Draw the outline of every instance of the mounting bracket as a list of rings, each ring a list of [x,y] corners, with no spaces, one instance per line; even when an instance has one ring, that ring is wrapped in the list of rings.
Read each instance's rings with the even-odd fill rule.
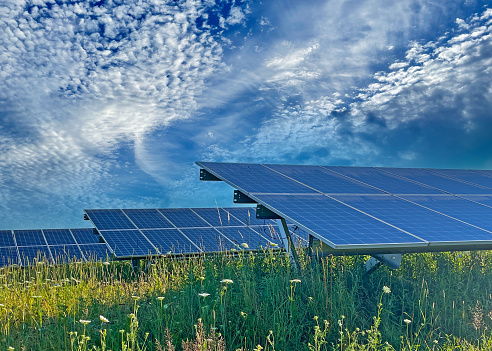
[[[278,215],[277,214],[266,207],[260,204],[258,204],[256,208],[256,218],[259,219],[284,219]]]
[[[233,198],[234,203],[248,204],[257,203],[256,201],[250,198],[239,190],[234,190],[234,200]]]
[[[200,180],[205,181],[220,181],[222,180],[211,173],[204,169],[200,169]]]
[[[366,271],[367,273],[371,273],[384,263],[391,269],[398,269],[401,264],[402,254],[373,254],[371,258],[365,263]]]

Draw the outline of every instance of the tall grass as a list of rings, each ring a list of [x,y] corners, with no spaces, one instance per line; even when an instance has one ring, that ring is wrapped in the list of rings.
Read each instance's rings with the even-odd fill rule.
[[[488,252],[408,254],[404,256],[401,269],[393,271],[382,267],[370,275],[364,273],[365,256],[331,257],[313,261],[300,251],[300,266],[294,269],[284,254],[266,250],[263,254],[222,254],[184,259],[159,259],[147,266],[142,262],[139,272],[135,272],[129,262],[111,262],[75,263],[53,266],[41,262],[31,267],[4,267],[0,269],[0,350],[93,350],[355,350],[492,350],[492,254]]]

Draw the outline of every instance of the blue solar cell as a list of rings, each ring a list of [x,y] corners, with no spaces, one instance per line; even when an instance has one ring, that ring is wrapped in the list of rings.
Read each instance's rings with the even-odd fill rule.
[[[100,243],[96,244],[83,244],[79,245],[79,246],[87,261],[96,261],[107,260],[111,259],[112,251],[108,249],[107,245],[104,243]]]
[[[44,229],[43,232],[45,237],[48,244],[49,245],[65,245],[76,244],[75,240],[72,235],[69,229]]]
[[[156,250],[146,238],[137,230],[109,230],[101,233],[105,240],[113,251],[115,256],[120,258],[123,257],[143,257],[157,254]]]
[[[75,239],[78,244],[93,244],[100,243],[100,236],[95,232],[94,228],[78,228],[76,229],[70,229]]]
[[[77,245],[50,245],[49,247],[51,251],[55,263],[64,263],[74,261],[81,261],[83,258],[82,253]]]
[[[213,226],[240,226],[245,225],[237,219],[229,214],[229,213],[218,208],[195,208],[191,210],[198,215],[206,221]]]
[[[118,209],[98,209],[94,210],[84,210],[90,219],[99,230],[127,229],[135,229],[135,227],[122,211]]]
[[[199,162],[197,164],[221,176],[235,187],[248,193],[299,193],[316,193],[315,191],[272,170],[262,165],[256,164],[232,164],[205,162]]]
[[[258,219],[256,217],[256,209],[251,207],[238,207],[236,208],[229,208],[225,209],[230,215],[236,218],[240,221],[245,225],[263,225],[276,223],[272,220]]]
[[[429,242],[473,241],[492,240],[492,234],[464,223],[414,204],[391,195],[373,196],[340,196],[338,195],[333,197],[345,203],[406,231],[411,233]]]
[[[383,171],[385,169],[380,169],[369,167],[353,167],[331,166],[325,166],[323,167],[343,175],[370,185],[389,193],[398,194],[441,194],[443,192],[436,189],[427,187],[401,178]]]
[[[178,230],[176,229],[155,229],[153,230],[143,230],[143,232],[147,238],[151,241],[153,245],[157,247],[162,254],[184,254],[197,253],[201,251]]]
[[[237,245],[237,248],[244,250],[257,250],[267,248],[271,248],[271,242],[264,237],[259,234],[260,228],[253,226],[247,227],[227,227],[217,228],[220,232]]]
[[[492,231],[492,208],[451,195],[443,195],[439,196],[401,196],[408,200],[431,209],[460,220],[487,230]]]
[[[15,264],[19,264],[19,260],[16,247],[3,247],[1,248],[0,249],[0,267],[2,266],[6,266]]]
[[[430,172],[423,169],[399,168],[384,168],[387,172],[419,182],[453,194],[487,194],[491,193],[491,189],[487,189],[469,184]]]
[[[309,240],[309,235],[308,233],[297,226],[296,225],[292,225],[288,227],[292,235],[295,235],[307,243]]]
[[[142,229],[165,228],[173,228],[173,225],[167,220],[163,216],[160,212],[154,209],[124,209],[123,211],[133,222],[138,228]]]
[[[492,177],[492,170],[470,170],[470,171],[479,173],[480,174],[490,177]]]
[[[271,165],[269,164],[264,166],[266,166],[315,189],[323,193],[354,194],[382,194],[383,192],[360,182],[353,180],[322,167],[316,166],[304,166],[300,165],[296,166],[280,165]]]
[[[158,209],[162,214],[178,228],[193,227],[210,227],[210,225],[200,218],[188,208],[179,208],[177,209]]]
[[[476,185],[486,187],[492,190],[492,177],[489,177],[480,173],[468,170],[458,169],[433,169],[428,171],[430,171],[446,176],[458,179],[464,181],[472,183]],[[489,189],[489,193],[491,193]]]
[[[326,196],[322,195],[258,195],[259,199],[264,203],[276,209],[278,213],[309,229],[326,243],[333,247],[344,245],[372,245],[399,244],[426,245],[425,241],[419,240],[413,236],[377,220]],[[350,199],[358,196],[345,196]],[[383,197],[386,195],[373,195],[377,197]]]
[[[45,239],[41,230],[15,230],[14,232],[17,245],[18,246],[29,246],[42,245],[46,245],[46,243]]]
[[[490,207],[492,207],[492,195],[486,196],[488,195],[463,195],[459,197],[461,197],[466,199],[470,201],[476,202],[487,206]]]
[[[26,266],[34,264],[37,262],[44,261],[52,262],[50,252],[47,245],[42,246],[28,246],[18,247],[18,249],[22,265]]]
[[[203,251],[208,253],[213,252],[219,252],[232,249],[234,245],[217,231],[213,228],[192,228],[190,229],[180,229],[184,234]]]
[[[0,230],[0,247],[8,247],[15,246],[15,243],[12,231],[8,230]]]

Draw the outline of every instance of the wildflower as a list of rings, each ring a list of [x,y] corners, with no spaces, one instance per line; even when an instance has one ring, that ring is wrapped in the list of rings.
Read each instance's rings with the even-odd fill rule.
[[[308,299],[310,301],[314,300],[313,299],[313,297],[309,296]]]
[[[408,325],[409,324],[412,322],[410,319],[404,319],[403,322]]]
[[[10,346],[9,346],[7,350],[10,351],[16,350],[13,348],[15,347]]]
[[[165,298],[162,296],[160,296],[156,298],[160,301],[161,301]]]
[[[138,296],[133,295],[132,297],[134,300],[138,300],[141,298]]]
[[[387,294],[391,293],[391,291],[389,287],[385,286],[383,286],[383,293]]]
[[[276,243],[270,243],[271,246],[276,247],[279,245]]]
[[[199,293],[198,295],[205,298],[206,297],[210,295],[210,294],[205,292],[203,293]]]
[[[104,323],[109,323],[109,320],[105,317],[101,315],[100,314],[99,319]]]
[[[35,296],[31,296],[34,298],[39,299],[37,298],[42,298],[42,296],[36,296],[38,295]]]
[[[245,312],[241,311],[240,313],[243,318],[246,318],[247,316],[247,314]]]
[[[220,281],[221,283],[228,284],[232,284],[233,282],[233,280],[229,279],[224,279]]]
[[[106,262],[101,263],[104,265],[110,265],[110,262],[104,261]]]
[[[250,246],[246,243],[242,243],[241,246],[243,248],[248,249],[249,247]]]
[[[85,320],[81,319],[78,321],[84,325],[84,326],[92,322],[89,320]]]
[[[301,282],[301,280],[299,279],[294,279],[290,280],[290,283],[296,283],[296,284]]]
[[[5,305],[0,303],[0,307],[5,307]]]

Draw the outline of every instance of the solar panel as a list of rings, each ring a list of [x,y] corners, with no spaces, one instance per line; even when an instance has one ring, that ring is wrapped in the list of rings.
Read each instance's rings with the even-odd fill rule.
[[[315,193],[316,191],[308,187],[286,177],[262,165],[256,164],[225,164],[208,162],[204,162],[200,164],[222,175],[226,179],[234,184],[239,190],[243,190],[249,193]]]
[[[0,247],[0,266],[4,266],[8,265],[19,264],[19,259],[16,247]]]
[[[46,245],[47,243],[42,232],[42,230],[14,230],[15,237],[17,244],[17,246],[27,246],[42,245]]]
[[[100,243],[99,238],[100,240],[100,236],[96,233],[95,232],[94,228],[78,228],[76,229],[70,229],[71,232],[73,236],[78,244],[93,244]]]
[[[180,230],[193,242],[203,251],[208,253],[225,251],[235,248],[234,244],[232,243],[222,235],[214,228],[184,228]]]
[[[47,245],[43,246],[40,245],[36,246],[18,246],[19,255],[21,260],[21,264],[25,266],[31,265],[41,261],[46,262],[44,261],[52,262],[51,254]]]
[[[442,194],[442,191],[406,180],[390,173],[385,172],[381,169],[366,167],[353,167],[331,166],[324,166],[324,167],[340,174],[373,186],[389,193],[398,194]]]
[[[324,195],[258,195],[258,199],[263,203],[267,204],[283,217],[288,218],[295,222],[315,236],[334,247],[381,245],[398,246],[398,244],[427,245],[425,241],[354,209]]]
[[[165,255],[176,254],[184,254],[197,253],[202,251],[196,246],[177,229],[154,229],[152,230],[143,230],[143,232],[148,239],[156,246],[161,253]]]
[[[141,229],[164,228],[173,228],[173,226],[160,212],[155,209],[124,209],[123,211],[131,220],[137,227]],[[118,229],[117,227],[113,229]]]
[[[467,170],[459,169],[433,169],[428,171],[434,172],[448,177],[454,178],[477,185],[485,187],[492,189],[492,178],[477,172]]]
[[[116,257],[121,258],[128,258],[141,256],[144,257],[158,254],[156,249],[143,235],[139,230],[107,230],[101,231],[101,235],[112,250]]]
[[[268,240],[263,236],[258,233],[262,231],[259,227],[252,226],[248,227],[230,227],[218,228],[219,231],[236,245],[238,249],[249,250],[258,250],[272,247],[271,244],[273,240]]]
[[[105,210],[96,209],[94,210],[87,210],[85,211],[88,216],[93,223],[99,230],[122,229],[135,229],[135,226],[130,220],[121,210],[117,209],[113,209]]]
[[[107,245],[104,243],[97,244],[80,244],[79,246],[86,260],[91,261],[98,261],[110,259],[112,256],[112,251],[108,249]]]
[[[298,236],[300,240],[307,241],[310,235],[321,240],[335,251],[368,253],[460,249],[492,248],[492,188],[486,187],[492,183],[492,171],[479,171],[354,167],[332,166],[306,166],[260,165],[196,162],[207,172],[224,181],[302,230],[303,236]],[[315,193],[293,191],[292,182],[308,185]],[[274,177],[260,166],[276,172]],[[370,194],[368,189],[374,189],[374,193]]]
[[[226,226],[243,226],[244,224],[234,217],[230,215],[225,211],[219,208],[195,208],[191,210],[203,219],[209,224],[215,227]]]
[[[453,194],[492,194],[492,189],[481,187],[466,183],[456,179],[452,179],[423,169],[401,168],[388,168],[386,171],[399,176],[407,178]]]
[[[269,165],[264,166],[270,169],[280,172],[282,174],[313,188],[322,193],[335,193],[342,194],[346,193],[367,194],[381,194],[383,192],[375,188],[349,178],[345,177],[326,168],[314,166],[298,166],[276,165]]]
[[[191,209],[187,208],[177,208],[173,209],[159,209],[159,212],[167,218],[170,222],[174,224],[174,226],[178,228],[205,227],[211,227],[206,222],[195,214]]]
[[[80,261],[84,259],[82,253],[77,245],[50,245],[49,247],[53,257],[55,263],[64,263],[74,261]]]
[[[0,230],[0,247],[8,247],[15,246],[15,243],[12,231],[8,230]]]
[[[76,244],[75,240],[71,233],[69,229],[44,229],[43,232],[47,242],[50,245],[65,245]]]
[[[259,219],[256,218],[256,212],[255,208],[247,207],[239,207],[235,208],[227,208],[225,211],[231,215],[228,216],[237,218],[241,222],[245,225],[265,225],[275,223],[271,220]]]

